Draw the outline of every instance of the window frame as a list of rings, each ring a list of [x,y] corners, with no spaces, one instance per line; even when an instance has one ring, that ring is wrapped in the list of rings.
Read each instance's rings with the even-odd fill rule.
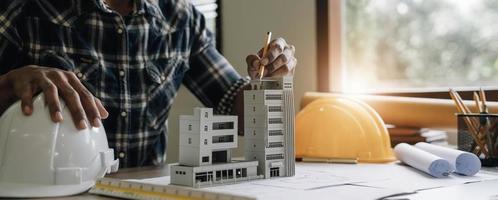
[[[345,93],[343,86],[343,82],[345,74],[345,60],[343,52],[345,44],[341,37],[345,34],[345,26],[342,22],[345,15],[344,12],[345,8],[344,4],[344,0],[316,0],[317,53],[317,86],[319,92]],[[392,91],[382,90],[363,93],[364,94],[392,96],[414,97],[427,98],[450,99],[448,92],[448,88],[439,88],[427,88],[401,89],[398,91]],[[459,92],[463,99],[468,100],[473,100],[473,92],[479,90],[479,87],[455,87],[454,89]],[[498,101],[498,86],[492,87],[484,87],[482,88],[486,93],[488,101]]]

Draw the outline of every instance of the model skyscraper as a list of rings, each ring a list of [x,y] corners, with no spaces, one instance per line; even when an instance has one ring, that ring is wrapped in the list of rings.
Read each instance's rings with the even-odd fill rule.
[[[276,78],[268,78],[260,80],[252,80],[250,84],[252,89],[244,91],[244,119],[245,157],[249,160],[258,160],[258,174],[262,175],[266,178],[273,177],[278,177],[293,176],[295,173],[294,131],[294,115],[293,78],[288,76]]]

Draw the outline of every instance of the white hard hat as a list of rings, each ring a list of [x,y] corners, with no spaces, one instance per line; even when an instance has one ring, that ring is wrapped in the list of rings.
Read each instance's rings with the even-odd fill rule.
[[[89,128],[82,130],[77,130],[74,125],[69,111],[62,102],[62,113],[64,120],[60,123],[51,122],[48,107],[44,104],[43,95],[38,95],[33,101],[33,112],[31,116],[25,116],[21,111],[20,101],[16,103],[6,110],[0,118],[0,197],[14,197],[19,198],[64,196],[77,194],[87,190],[94,185],[96,180],[108,173],[117,171],[119,163],[114,157],[113,149],[109,149],[104,128]]]

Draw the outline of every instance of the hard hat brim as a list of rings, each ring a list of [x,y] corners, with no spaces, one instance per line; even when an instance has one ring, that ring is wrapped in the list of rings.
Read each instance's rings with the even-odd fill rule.
[[[87,181],[80,184],[74,185],[44,185],[34,184],[14,183],[10,183],[0,182],[0,198],[32,198],[53,197],[57,197],[74,195],[85,192],[92,187],[96,183],[93,181]]]

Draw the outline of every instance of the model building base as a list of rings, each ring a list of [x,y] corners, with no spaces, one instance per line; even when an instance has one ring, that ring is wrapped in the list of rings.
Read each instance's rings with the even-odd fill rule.
[[[202,187],[206,187],[230,184],[251,180],[260,179],[264,177],[257,174],[258,161],[235,161],[228,163],[223,163],[200,166],[187,166],[178,164],[174,165],[171,165],[170,173],[171,179],[171,184],[193,187],[197,188]]]

